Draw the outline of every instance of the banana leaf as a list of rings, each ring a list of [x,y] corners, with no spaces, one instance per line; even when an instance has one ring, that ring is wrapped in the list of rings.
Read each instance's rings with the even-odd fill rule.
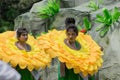
[[[107,33],[109,31],[109,27],[107,26],[105,26],[100,32],[100,34],[99,32],[100,37],[104,37]]]
[[[104,23],[104,19],[105,20],[103,16],[98,14],[96,16],[96,20],[95,21],[97,22]]]
[[[112,18],[111,17],[111,15],[108,9],[104,8],[103,9],[103,15],[105,18],[106,19]]]
[[[86,18],[83,18],[84,25],[86,29],[86,30],[90,30],[91,28],[91,24],[88,19],[89,18],[84,17]]]
[[[115,6],[113,13],[112,14],[112,18],[113,22],[117,21],[119,19],[120,15],[119,9],[116,7]]]
[[[60,4],[59,0],[58,1],[56,0],[48,0],[48,1],[47,5],[41,8],[38,14],[40,17],[41,18],[45,19],[48,18],[55,16],[59,11],[60,7],[59,2]]]
[[[60,8],[60,0],[55,1],[57,0],[53,0],[53,5],[54,3],[53,8],[55,13],[58,13]]]
[[[114,8],[113,12],[109,11],[108,9],[104,8],[103,11],[103,15],[98,15],[100,14],[96,15],[96,20],[94,21],[101,23],[101,25],[100,26],[96,28],[96,32],[97,31],[101,30],[99,34],[101,37],[104,37],[106,33],[107,33],[110,28],[112,24],[118,21],[120,16],[120,12],[119,12],[118,8]]]
[[[99,9],[99,7],[94,1],[90,1],[89,5],[87,6],[93,9],[93,11],[95,11]]]
[[[106,21],[106,25],[109,26],[112,24],[112,18],[110,18]]]
[[[96,28],[96,31],[98,31],[105,27],[105,26],[106,25],[102,24]]]
[[[109,26],[112,24],[112,17],[110,12],[105,8],[103,10],[103,15],[101,15],[97,14],[96,17],[96,22],[99,22]]]
[[[103,10],[104,22],[106,25],[110,26],[112,23],[112,17],[110,11],[108,9],[104,8]]]

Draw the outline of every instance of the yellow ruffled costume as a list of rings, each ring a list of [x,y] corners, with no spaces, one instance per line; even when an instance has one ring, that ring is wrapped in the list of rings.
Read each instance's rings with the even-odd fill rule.
[[[38,39],[40,43],[40,44],[45,43],[48,45],[46,46],[47,45],[43,45],[43,48],[46,48],[45,52],[49,54],[53,57],[57,56],[60,61],[66,64],[67,68],[69,69],[73,68],[75,73],[80,73],[81,71],[84,76],[85,76],[89,74],[92,75],[96,72],[98,71],[98,70],[101,66],[103,62],[102,57],[103,54],[101,50],[100,49],[100,48],[95,42],[89,35],[84,35],[84,34],[80,32],[76,40],[81,44],[81,49],[79,50],[74,50],[70,48],[64,43],[64,39],[66,39],[66,35],[65,31],[61,31],[53,30],[54,31],[49,31],[49,33],[45,34],[41,35],[43,36],[38,37]]]
[[[30,72],[31,71],[34,69],[45,68],[48,64],[48,67],[51,61],[51,59],[48,53],[47,55],[41,47],[43,46],[39,45],[38,46],[38,41],[33,37],[29,35],[28,38],[27,44],[28,43],[31,47],[31,51],[29,52],[24,51],[26,50],[19,50],[15,45],[15,43],[17,40],[15,36],[15,32],[13,31],[6,31],[8,32],[1,33],[0,36],[0,59],[11,64],[14,67],[16,67],[18,64],[20,68],[23,69],[27,68]]]

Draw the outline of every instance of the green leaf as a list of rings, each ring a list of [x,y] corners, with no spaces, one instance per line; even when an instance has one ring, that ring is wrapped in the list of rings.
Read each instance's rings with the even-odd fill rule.
[[[84,17],[86,18],[83,18],[84,25],[87,30],[90,30],[91,28],[91,24],[88,19],[89,18]]]
[[[101,26],[97,28],[96,27],[96,31],[97,31],[101,30],[99,34],[100,34],[101,38],[102,36],[103,38],[108,31],[111,26],[114,22],[117,22],[120,16],[120,14],[119,9],[115,7],[113,11],[114,12],[112,12],[105,8],[103,10],[103,15],[98,15],[100,14],[96,15],[96,22],[102,23],[101,24]],[[102,25],[103,25],[103,26],[102,27]]]
[[[95,21],[97,22],[104,23],[104,19],[105,20],[103,16],[98,14],[96,16],[96,20]]]
[[[36,34],[35,36],[36,38],[40,36],[42,34]]]
[[[46,6],[42,7],[39,12],[38,15],[41,16],[39,17],[44,19],[49,18],[54,16],[59,12],[60,6],[59,2],[60,4],[59,0],[58,1],[56,0],[48,0],[48,4],[47,2]]]
[[[53,5],[54,3],[53,7],[52,7],[55,13],[58,13],[60,8],[60,1],[58,0],[59,1],[53,0]]]
[[[108,26],[110,26],[112,23],[112,18],[111,18],[106,21],[109,21],[105,24]]]
[[[104,8],[103,9],[103,14],[106,19],[110,18],[111,16],[111,15],[108,9]]]
[[[104,37],[107,33],[109,29],[109,27],[104,27],[104,29],[100,31],[100,35],[99,33],[100,37]]]
[[[112,21],[112,17],[111,14],[108,9],[104,8],[103,11],[104,20],[105,24],[110,25],[111,25]]]
[[[102,24],[96,28],[96,32],[97,31],[101,30],[104,26],[105,28],[104,24]]]
[[[93,11],[95,11],[99,9],[99,7],[94,1],[90,1],[89,5],[87,6],[93,9]]]
[[[120,13],[118,8],[116,7],[115,7],[113,12],[112,15],[112,21],[114,22],[118,20],[120,16]]]
[[[41,32],[41,34],[47,34],[47,32]]]
[[[99,15],[99,14],[95,17],[97,17],[96,22],[98,22],[102,23],[106,25],[111,25],[112,23],[112,17],[110,12],[105,8],[103,10],[103,15]]]

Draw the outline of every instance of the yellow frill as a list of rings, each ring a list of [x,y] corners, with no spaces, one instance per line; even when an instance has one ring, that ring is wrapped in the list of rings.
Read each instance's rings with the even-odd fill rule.
[[[16,67],[18,64],[20,68],[23,69],[27,68],[30,72],[31,71],[34,69],[45,68],[45,66],[49,66],[49,65],[51,61],[50,55],[45,53],[43,49],[41,47],[43,46],[38,45],[38,41],[31,36],[29,34],[27,43],[31,46],[31,51],[29,52],[24,51],[26,50],[20,50],[15,46],[15,42],[17,41],[15,34],[15,32],[13,31],[6,31],[8,32],[1,33],[0,36],[0,59],[11,64],[14,67]]]
[[[85,76],[89,74],[92,75],[98,71],[98,70],[101,66],[103,62],[102,57],[103,54],[99,47],[93,39],[92,41],[92,38],[88,35],[84,35],[84,34],[80,32],[76,40],[81,44],[81,49],[79,50],[74,50],[70,48],[64,43],[64,39],[66,39],[66,35],[65,31],[61,31],[54,30],[50,31],[48,32],[50,33],[44,34],[38,38],[40,44],[44,46],[42,47],[46,49],[45,51],[46,53],[52,55],[50,56],[55,57],[57,56],[60,61],[66,64],[67,68],[69,69],[73,68],[75,73],[80,73],[81,71],[84,76]],[[43,45],[43,44],[47,44],[48,45]]]

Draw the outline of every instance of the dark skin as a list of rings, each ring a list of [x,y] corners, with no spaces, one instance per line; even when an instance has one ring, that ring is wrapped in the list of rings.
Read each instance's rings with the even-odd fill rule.
[[[80,50],[81,47],[79,42],[76,41],[77,33],[72,30],[74,29],[69,29],[68,32],[66,32],[67,37],[64,41],[65,44],[70,48],[76,50]],[[76,46],[77,43],[78,46]]]
[[[20,37],[17,37],[18,41],[14,44],[16,45],[18,49],[22,50],[26,50],[27,52],[31,51],[31,49],[30,45],[26,43],[26,42],[28,38],[28,34],[29,33],[25,32],[21,34]]]
[[[81,48],[80,43],[76,41],[77,33],[76,35],[76,31],[75,33],[73,29],[69,29],[66,33],[67,38],[64,40],[64,43],[70,48],[76,50],[80,50]],[[61,77],[65,76],[65,63],[61,63],[60,61],[60,67]],[[79,46],[76,46],[76,42],[78,45]]]
[[[31,46],[25,42],[28,40],[28,34],[29,33],[25,32],[21,34],[20,37],[17,37],[18,40],[15,44],[19,50],[26,50],[27,52],[31,51]],[[41,78],[38,80],[43,80]]]
[[[64,41],[65,44],[70,48],[76,50],[80,50],[81,46],[79,42],[76,41],[77,34],[71,29],[67,32],[66,33],[67,37]],[[101,46],[101,51],[103,51],[103,47],[101,45],[100,48]],[[75,43],[79,44],[78,45],[77,47]]]
[[[75,33],[73,29],[69,29],[66,33],[67,38],[64,40],[64,43],[70,48],[76,50],[80,50],[81,48],[81,47],[80,43],[76,41],[77,33],[76,35],[76,31]],[[65,75],[65,63],[60,63],[60,67],[61,71],[60,69],[61,73],[61,77],[64,77]],[[81,77],[85,80],[88,79],[88,76],[84,77],[83,76]],[[101,51],[103,51],[103,48],[101,46]],[[77,47],[75,43],[78,43],[78,45]]]

